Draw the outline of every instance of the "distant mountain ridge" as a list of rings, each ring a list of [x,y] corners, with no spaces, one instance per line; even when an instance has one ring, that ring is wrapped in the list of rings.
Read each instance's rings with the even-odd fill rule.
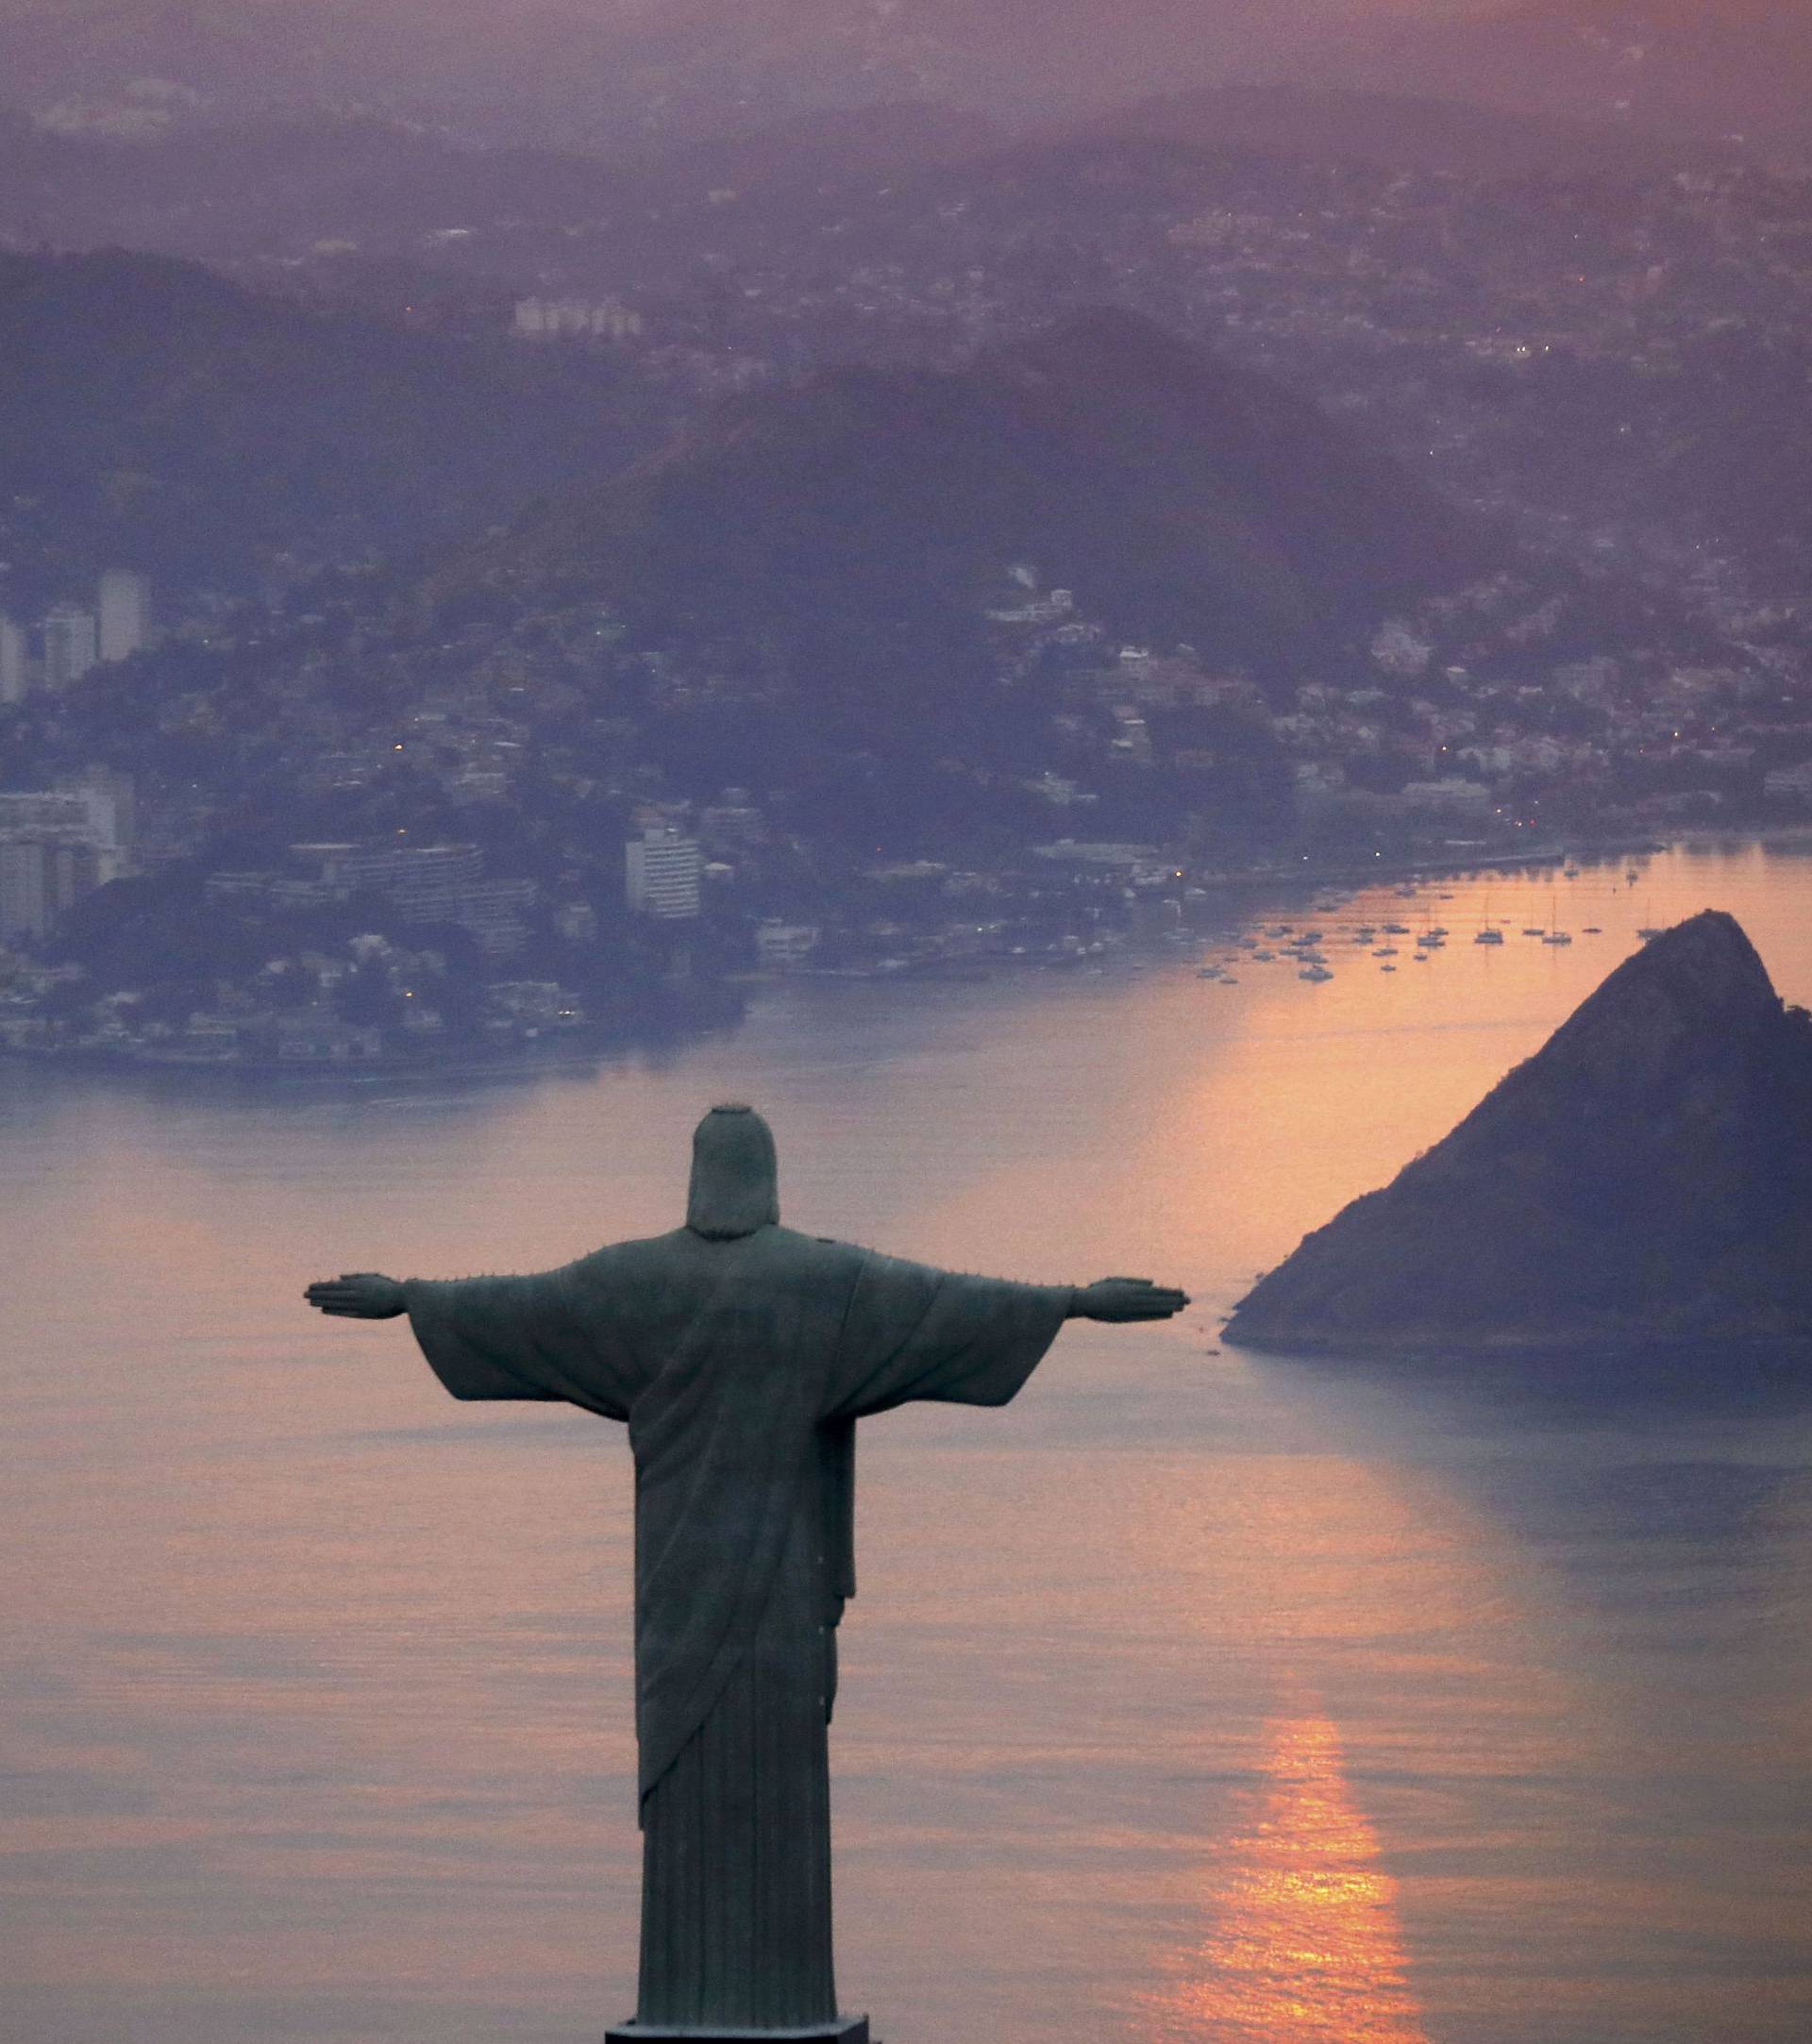
[[[261,108],[353,107],[446,121],[494,139],[619,145],[638,135],[712,135],[768,124],[810,108],[929,97],[982,110],[1091,105],[1217,77],[1275,55],[1332,11],[1318,0],[1225,0],[1208,9],[1191,0],[1133,0],[1111,11],[1083,0],[0,0],[0,74],[9,96],[29,107],[125,93],[139,80],[161,81],[237,116]]]
[[[110,102],[126,133],[168,119],[243,118],[260,109],[361,109],[445,124],[472,139],[618,149],[641,139],[719,136],[769,125],[812,109],[927,98],[1011,119],[1039,119],[1246,78],[1518,108],[1543,115],[1651,129],[1669,140],[1729,136],[1804,144],[1812,137],[1812,0],[1533,0],[1505,8],[1396,11],[1312,0],[1128,0],[1114,8],[1080,0],[0,0],[0,92],[33,111]]]
[[[1812,0],[1527,0],[1522,4],[1458,20],[1403,17],[1382,25],[1363,21],[1315,54],[1271,67],[1271,74],[1334,86],[1475,100],[1566,118],[1619,122],[1669,138],[1743,136],[1751,143],[1812,147]]]
[[[1533,1058],[1512,1071],[1448,1137],[1314,1233],[1238,1303],[1226,1338],[1259,1349],[1345,1354],[1487,1356],[1520,1351],[1629,1351],[1660,1345],[1769,1342],[1812,1350],[1812,1017],[1784,1006],[1750,940],[1731,915],[1708,911],[1659,935],[1617,969]]]
[[[611,371],[514,349],[401,332],[358,316],[317,312],[245,291],[191,263],[115,252],[76,256],[0,255],[0,530],[15,581],[0,604],[45,602],[109,562],[130,562],[180,588],[239,586],[280,555],[335,561],[446,542],[511,514],[540,490],[615,468],[641,452],[635,405],[606,401],[625,381]]]
[[[963,371],[839,369],[732,401],[667,452],[601,488],[531,514],[506,541],[462,558],[437,583],[443,594],[484,584],[588,594],[622,612],[638,638],[766,647],[781,672],[802,679],[815,666],[905,674],[941,667],[958,686],[982,674],[986,597],[1021,562],[1123,637],[1193,643],[1203,655],[1269,671],[1369,630],[1392,603],[1456,584],[1498,562],[1488,540],[1387,459],[1362,446],[1306,399],[1198,350],[1133,313],[1102,310],[980,355]]]
[[[282,117],[193,126],[129,145],[91,135],[56,134],[0,109],[0,239],[21,246],[132,246],[205,261],[306,253],[324,240],[418,254],[439,230],[536,225],[552,236],[575,220],[657,221],[711,212],[713,192],[808,207],[824,192],[880,184],[985,153],[1002,139],[986,118],[920,102],[877,102],[862,108],[821,109],[758,130],[677,144],[636,142],[611,159],[546,148],[459,146],[445,135],[399,121],[350,116]]]
[[[1380,86],[1360,91],[1282,82],[1237,84],[1176,92],[1115,109],[1092,124],[1089,132],[1174,142],[1186,147],[1272,155],[1306,161],[1354,162],[1484,176],[1520,176],[1537,173],[1616,179],[1650,176],[1697,165],[1729,162],[1741,152],[1709,139],[1665,135],[1613,120],[1480,105],[1475,99],[1421,95]]]

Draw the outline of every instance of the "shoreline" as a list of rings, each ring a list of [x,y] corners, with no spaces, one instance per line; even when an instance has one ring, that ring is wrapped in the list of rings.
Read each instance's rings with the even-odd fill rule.
[[[1236,1315],[1218,1331],[1218,1341],[1243,1354],[1316,1365],[1344,1361],[1368,1366],[1391,1363],[1424,1374],[1447,1366],[1469,1371],[1484,1364],[1502,1363],[1521,1368],[1545,1363],[1562,1368],[1621,1364],[1673,1367],[1692,1358],[1784,1365],[1812,1373],[1812,1328],[1801,1334],[1696,1334],[1586,1333],[1485,1338],[1458,1335],[1443,1339],[1426,1332],[1400,1338],[1362,1334],[1335,1336],[1234,1333]]]
[[[347,1088],[416,1080],[482,1082],[582,1071],[617,1059],[704,1042],[737,1024],[719,1017],[691,1029],[614,1027],[565,1033],[558,1047],[524,1040],[488,1054],[473,1046],[444,1055],[383,1055],[340,1060],[147,1052],[108,1046],[0,1045],[0,1065],[61,1067],[94,1074],[245,1080],[264,1085],[278,1080]],[[1202,875],[1195,900],[1166,895],[1147,897],[1149,907],[1163,902],[1176,909],[1181,929],[1219,913],[1225,919],[1257,919],[1259,899],[1292,907],[1330,889],[1351,890],[1502,874],[1509,877],[1573,863],[1594,865],[1704,844],[1802,845],[1812,852],[1812,825],[1683,831],[1660,840],[1650,834],[1596,841],[1551,841],[1524,849],[1456,845],[1438,854]],[[1032,980],[1102,960],[990,953],[916,961],[901,968],[739,973],[725,987],[755,997],[803,982],[921,987]],[[1144,962],[1160,949],[1149,930],[1117,932],[1105,958]]]

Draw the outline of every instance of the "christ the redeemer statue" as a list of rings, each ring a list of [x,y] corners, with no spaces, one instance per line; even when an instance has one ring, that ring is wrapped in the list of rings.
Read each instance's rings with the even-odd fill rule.
[[[635,1650],[644,1881],[638,2013],[612,2038],[747,2036],[752,2032],[862,2044],[866,2019],[838,2017],[833,1981],[827,1729],[836,1687],[835,1629],[854,1586],[852,1530],[855,1422],[916,1399],[1002,1406],[1018,1392],[1068,1317],[1126,1321],[1167,1318],[1188,1303],[1181,1292],[1121,1277],[1073,1289],[954,1275],[780,1227],[775,1153],[766,1122],[746,1107],[709,1113],[696,1131],[687,1224],[669,1233],[605,1248],[547,1274],[436,1282],[356,1273],[309,1286],[308,1301],[328,1315],[373,1319],[407,1315],[431,1367],[458,1399],[562,1400],[628,1426],[635,1470]]]

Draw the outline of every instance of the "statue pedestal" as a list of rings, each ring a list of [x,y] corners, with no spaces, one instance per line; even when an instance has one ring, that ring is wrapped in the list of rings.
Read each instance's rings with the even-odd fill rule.
[[[701,2026],[689,2028],[642,2025],[633,2019],[608,2030],[605,2044],[871,2044],[867,2016],[839,2017],[825,2024],[797,2028],[757,2029]]]

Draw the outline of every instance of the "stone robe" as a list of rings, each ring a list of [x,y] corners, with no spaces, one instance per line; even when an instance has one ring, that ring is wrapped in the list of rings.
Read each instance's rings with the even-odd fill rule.
[[[835,1629],[853,1588],[854,1422],[917,1399],[998,1406],[1015,1395],[1063,1325],[1071,1292],[948,1273],[768,1225],[726,1241],[687,1231],[611,1247],[546,1275],[407,1283],[407,1307],[424,1353],[455,1398],[563,1400],[629,1426],[635,1468],[636,1680],[644,1879],[639,2023],[663,2027],[791,2028],[825,2024],[836,2016],[831,1951],[827,1728],[836,1689]]]

